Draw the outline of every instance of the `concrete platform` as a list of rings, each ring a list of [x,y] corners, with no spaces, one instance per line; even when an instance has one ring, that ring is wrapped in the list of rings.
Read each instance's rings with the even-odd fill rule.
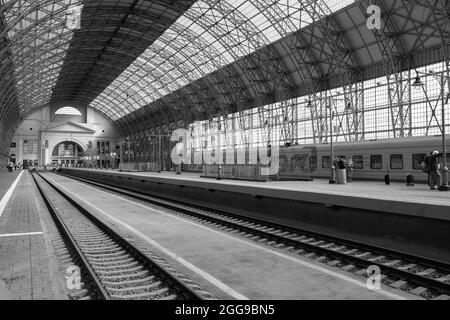
[[[450,262],[450,192],[430,191],[426,185],[419,184],[414,187],[408,187],[404,184],[396,183],[387,186],[382,182],[366,182],[358,181],[345,185],[329,185],[327,180],[303,181],[262,182],[223,180],[200,178],[198,174],[152,173],[136,172],[128,173],[102,170],[66,169],[62,172],[127,187],[132,190],[155,193],[176,199],[182,199],[223,210],[283,224],[388,248],[443,261]]]
[[[34,300],[55,299],[53,289],[45,240],[39,216],[40,208],[37,203],[35,191],[29,173],[24,171],[18,180],[17,185],[0,217],[0,279],[3,283],[0,287],[0,298],[20,300]],[[18,172],[8,173],[0,185],[3,191],[2,200],[7,189],[11,186],[13,178],[19,176]]]
[[[328,180],[318,179],[311,181],[274,181],[262,182],[235,180],[219,180],[208,178],[201,178],[199,174],[185,173],[178,175],[172,172],[155,173],[147,172],[123,172],[107,170],[65,169],[63,170],[82,170],[105,173],[113,173],[128,176],[146,177],[152,181],[181,185],[236,192],[245,194],[304,201],[340,206],[348,206],[361,209],[370,210],[376,208],[381,211],[431,218],[450,220],[450,205],[450,192],[431,191],[425,184],[417,184],[413,187],[408,187],[404,184],[396,182],[386,186],[384,182],[364,181],[357,181],[343,185],[329,185]]]
[[[99,190],[75,180],[53,174],[47,172],[46,177],[58,185],[74,199],[81,202],[98,216],[131,237],[137,237],[145,245],[170,262],[180,271],[187,275],[219,298],[226,299],[278,299],[282,300],[313,299],[368,299],[366,300],[416,298],[399,291],[385,288],[377,292],[367,289],[364,279],[298,256],[273,249],[236,236],[209,228],[170,214],[167,210],[155,208],[151,205],[137,202]]]
[[[9,172],[5,169],[4,169],[0,171],[0,201],[4,196],[8,190],[17,178],[19,175],[21,171],[17,171]]]

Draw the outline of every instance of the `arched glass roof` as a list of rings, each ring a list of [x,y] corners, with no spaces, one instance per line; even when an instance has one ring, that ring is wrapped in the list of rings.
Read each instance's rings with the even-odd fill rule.
[[[14,110],[14,121],[49,103],[71,103],[88,104],[120,74],[184,12],[190,7],[194,0],[188,0],[168,2],[164,0],[104,0],[100,1],[84,0],[0,0],[0,73],[1,77],[0,90],[0,97],[7,97],[0,101],[1,110]]]
[[[22,114],[33,110],[48,103],[52,95],[52,89],[56,82],[73,34],[72,28],[68,21],[72,16],[75,8],[82,9],[82,0],[41,1],[27,0],[1,0],[0,16],[3,17],[6,28],[0,32],[2,36],[7,36],[9,43],[8,49],[11,54],[15,86],[18,96],[19,107]]]
[[[89,105],[113,119],[122,127],[139,118],[129,114],[140,109],[150,120],[153,115],[190,109],[196,116],[228,109],[252,107],[273,100],[281,101],[281,95],[306,95],[321,88],[316,82],[330,81],[329,87],[346,86],[351,82],[343,78],[355,70],[362,74],[370,67],[374,70],[390,57],[397,57],[411,53],[415,54],[441,45],[442,34],[449,33],[448,16],[438,14],[434,21],[431,14],[436,6],[426,2],[382,1],[383,11],[393,12],[387,18],[386,36],[398,35],[397,41],[382,41],[376,33],[366,27],[368,1],[340,0],[189,0],[177,1],[155,0],[0,0],[0,102],[3,114],[1,124],[20,121],[20,117],[48,103]],[[81,8],[79,30],[72,30],[74,8]],[[440,57],[429,55],[430,64]],[[228,84],[226,77],[233,78],[233,83]],[[227,94],[238,91],[235,98]],[[376,71],[374,76],[380,76],[383,71]],[[304,87],[314,85],[313,89]]]
[[[151,45],[118,77],[92,102],[91,106],[100,110],[114,120],[118,119],[156,100],[257,50],[281,38],[306,26],[319,19],[351,4],[354,0],[337,0],[321,1],[321,5],[317,6],[313,2],[295,0],[200,0],[194,4]],[[308,6],[316,6],[314,10]]]

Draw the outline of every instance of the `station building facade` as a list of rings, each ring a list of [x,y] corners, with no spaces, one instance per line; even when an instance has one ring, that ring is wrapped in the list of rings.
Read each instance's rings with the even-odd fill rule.
[[[24,121],[23,121],[14,134],[10,152],[12,161],[18,164],[25,164],[35,166],[62,165],[76,165],[88,162],[95,163],[99,159],[98,155],[107,153],[114,157],[114,151],[111,147],[119,137],[119,133],[111,121],[100,113],[88,107],[56,105],[48,105],[30,114]]]

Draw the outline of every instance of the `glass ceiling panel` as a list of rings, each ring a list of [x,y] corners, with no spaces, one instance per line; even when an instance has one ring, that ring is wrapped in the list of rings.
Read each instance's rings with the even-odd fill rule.
[[[16,89],[19,93],[18,97],[21,113],[31,111],[49,102],[52,94],[52,89],[56,82],[73,34],[72,29],[68,23],[69,16],[69,10],[82,7],[82,0],[55,0],[51,1],[23,0],[1,0],[3,13],[7,27],[7,33],[10,44],[11,56],[16,83]]]
[[[320,1],[320,7],[309,1],[288,0],[199,0],[187,11],[124,72],[103,92],[91,103],[92,107],[105,106],[105,102],[119,105],[124,111],[120,113],[113,109],[104,111],[115,120],[197,80],[281,38],[306,26],[314,21],[351,4],[355,0],[334,0]]]

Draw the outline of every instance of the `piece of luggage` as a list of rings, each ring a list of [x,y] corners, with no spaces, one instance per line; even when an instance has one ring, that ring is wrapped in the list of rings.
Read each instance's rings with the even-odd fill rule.
[[[389,175],[385,175],[384,180],[385,180],[385,184],[388,185],[390,185],[390,176]]]
[[[407,174],[406,178],[406,182],[407,186],[414,186],[414,176],[411,174]]]

